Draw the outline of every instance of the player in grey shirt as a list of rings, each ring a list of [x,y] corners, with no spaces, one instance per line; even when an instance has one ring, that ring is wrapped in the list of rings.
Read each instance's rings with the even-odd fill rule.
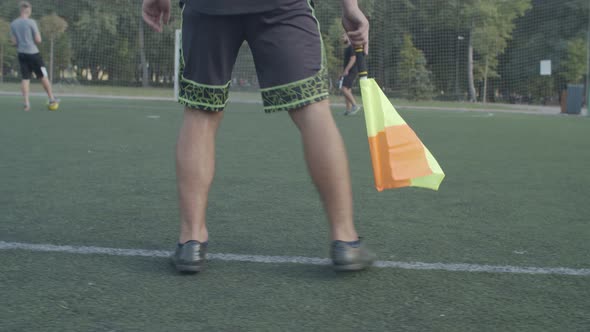
[[[11,37],[11,41],[17,48],[19,62],[21,70],[22,80],[21,87],[24,99],[24,110],[29,112],[30,108],[29,94],[30,88],[30,78],[34,72],[36,76],[40,80],[48,96],[50,105],[59,101],[53,96],[51,85],[47,77],[47,71],[36,44],[40,44],[42,40],[39,30],[35,21],[30,18],[32,10],[31,4],[26,1],[20,2],[20,17],[14,20],[10,25]]]

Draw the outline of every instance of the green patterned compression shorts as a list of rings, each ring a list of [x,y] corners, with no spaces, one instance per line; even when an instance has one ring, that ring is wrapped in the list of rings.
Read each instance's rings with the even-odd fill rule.
[[[304,106],[326,99],[328,95],[327,72],[324,51],[318,24],[312,7],[307,0],[301,0],[272,11],[258,14],[219,16],[201,14],[188,0],[183,9],[182,40],[179,102],[190,108],[211,111],[222,111],[227,104],[229,87],[232,77],[232,71],[238,52],[244,41],[248,42],[254,59],[265,111],[269,112],[298,109]]]

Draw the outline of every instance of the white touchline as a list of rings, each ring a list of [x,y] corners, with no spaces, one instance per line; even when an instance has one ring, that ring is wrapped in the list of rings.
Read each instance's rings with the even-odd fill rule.
[[[395,268],[413,270],[436,270],[462,272],[511,273],[516,274],[534,274],[557,275],[590,276],[590,269],[580,269],[560,267],[531,267],[486,265],[454,263],[399,262],[395,261],[376,261],[374,266],[380,268]],[[99,254],[117,256],[169,257],[172,252],[159,250],[127,249],[87,246],[62,246],[46,244],[36,244],[0,241],[0,250],[23,250],[39,252],[58,252],[74,254]],[[262,263],[287,264],[328,265],[332,262],[328,259],[308,257],[290,256],[273,256],[232,254],[210,253],[207,258],[214,260],[237,262],[249,262]]]
[[[514,108],[510,109],[488,109],[466,108],[439,107],[429,106],[422,106],[405,105],[396,107],[399,110],[417,110],[434,111],[438,110],[452,112],[469,112],[506,113],[536,115],[560,115],[559,108],[551,107],[523,109]],[[176,102],[176,98],[170,97],[131,96],[82,94],[72,93],[60,93],[60,97],[97,99],[114,100],[135,100],[158,101],[167,101]],[[229,102],[239,104],[248,104],[263,105],[262,99],[238,98],[230,97]],[[162,107],[158,107],[142,105],[141,106],[115,105],[110,108],[162,109]],[[20,96],[20,92],[12,92],[0,91],[0,96]],[[345,103],[333,102],[332,106],[344,107]],[[29,95],[37,97],[46,96],[42,93],[32,93]],[[101,108],[110,107],[105,105],[100,105]]]

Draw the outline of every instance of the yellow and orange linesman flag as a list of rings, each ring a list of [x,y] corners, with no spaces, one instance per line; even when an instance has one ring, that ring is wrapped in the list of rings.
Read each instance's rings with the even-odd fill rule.
[[[356,49],[357,63],[359,70],[360,81],[366,124],[375,182],[375,186],[378,191],[389,189],[407,187],[419,187],[437,190],[444,178],[445,174],[432,154],[421,141],[416,134],[398,113],[389,100],[382,91],[374,79],[369,79],[363,49]]]

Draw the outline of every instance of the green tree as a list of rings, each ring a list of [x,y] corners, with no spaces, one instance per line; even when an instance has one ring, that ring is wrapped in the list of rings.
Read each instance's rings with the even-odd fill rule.
[[[409,34],[405,34],[403,38],[403,46],[400,52],[400,62],[398,74],[402,82],[404,82],[404,89],[408,98],[412,100],[416,100],[431,99],[433,91],[433,86],[431,82],[431,72],[426,67],[426,59],[422,51],[416,48],[413,43],[411,36]]]
[[[476,52],[483,61],[482,65],[483,78],[486,91],[488,75],[495,73],[498,55],[504,52],[507,46],[507,40],[510,39],[515,26],[514,22],[518,17],[522,16],[531,5],[531,0],[465,0],[462,4],[460,11],[460,15],[464,18],[469,32],[468,45],[468,73],[469,97],[470,101],[476,101],[475,80],[475,61],[474,56]]]
[[[76,58],[78,71],[86,74],[90,73],[93,81],[103,83],[108,80],[112,84],[116,82],[132,82],[137,79],[136,74],[139,68],[138,63],[138,22],[141,18],[138,14],[141,2],[126,0],[96,1],[82,0],[77,4],[73,3],[77,11],[70,12],[73,18],[73,28],[72,38],[75,42],[74,57]],[[83,79],[89,76],[84,74]]]
[[[393,96],[400,91],[406,92],[406,82],[398,76],[404,35],[409,34],[415,47],[422,51],[430,76],[430,83],[449,97],[454,89],[458,96],[471,87],[471,96],[475,101],[476,87],[480,92],[478,99],[486,101],[489,90],[498,90],[504,95],[515,95],[531,97],[538,100],[566,82],[571,75],[574,55],[569,42],[587,33],[590,0],[407,0],[392,1],[359,0],[359,4],[371,21],[370,48],[367,59],[371,76],[375,77],[386,92]],[[67,31],[55,40],[55,75],[68,64],[79,73],[91,73],[93,80],[81,83],[118,85],[171,84],[174,75],[173,68],[174,28],[179,28],[180,12],[179,6],[173,6],[173,24],[160,35],[146,28],[141,34],[140,0],[45,0],[33,2],[33,19],[54,12],[70,24]],[[326,45],[325,49],[331,78],[336,78],[341,70],[342,46],[340,42],[341,12],[340,0],[316,1],[316,13]],[[249,52],[240,52],[235,76],[254,80],[254,71]],[[18,17],[18,1],[0,1],[0,17],[8,22]],[[14,52],[4,50],[5,73],[17,73],[18,67]],[[549,77],[539,77],[539,60],[552,60],[555,75]],[[50,56],[49,42],[41,44],[41,52]],[[532,3],[532,7],[521,16],[522,6]]]
[[[474,49],[478,49],[479,60],[474,62],[474,81],[483,82],[482,95],[481,102],[487,103],[488,79],[501,77],[496,71],[498,64],[498,55],[504,51],[506,42],[498,37],[499,33],[495,27],[491,26],[484,28],[479,28],[474,30]]]
[[[4,20],[0,18],[0,83],[3,83],[4,79],[4,55],[6,46],[9,44],[10,32],[10,27],[9,23]]]
[[[75,28],[75,34],[73,37],[77,42],[75,50],[75,55],[80,71],[90,70],[92,79],[100,79],[99,76],[101,69],[106,69],[104,64],[106,60],[118,51],[115,47],[115,43],[117,31],[117,18],[115,13],[83,11],[79,18],[74,24]],[[109,40],[109,43],[105,43],[104,40]],[[84,78],[89,77],[84,74]]]
[[[582,83],[588,71],[587,66],[587,53],[588,51],[586,38],[579,37],[567,42],[566,55],[562,64],[563,70],[561,73],[562,77],[569,83]]]
[[[412,14],[414,10],[417,10],[410,1],[405,0],[403,1],[376,1],[373,6],[372,15],[369,17],[372,28],[370,35],[370,41],[369,54],[367,58],[370,75],[375,77],[385,91],[389,93],[396,91],[396,89],[404,84],[403,80],[397,75],[400,61],[400,52],[402,48],[404,34],[411,33],[414,37],[416,34],[411,29],[413,25],[409,23],[413,20]]]
[[[328,72],[331,79],[334,80],[338,79],[343,70],[343,53],[344,49],[342,41],[342,36],[344,32],[340,18],[334,18],[332,23],[327,30],[327,33],[324,33],[323,38],[328,66]]]
[[[498,56],[506,51],[508,40],[512,39],[512,33],[515,27],[514,21],[525,13],[531,7],[530,0],[514,0],[507,2],[503,0],[493,0],[485,3],[482,7],[483,17],[479,24],[473,29],[474,41],[474,48],[481,60],[475,64],[479,69],[479,80],[483,82],[483,93],[482,100],[485,104],[487,100],[488,79],[500,77],[497,71],[498,61]]]
[[[517,19],[513,39],[509,43],[506,53],[500,57],[499,72],[502,76],[502,88],[505,92],[531,97],[536,100],[546,99],[550,95],[557,96],[567,81],[563,73],[566,68],[563,64],[568,57],[568,42],[578,36],[586,35],[588,30],[588,14],[590,10],[590,1],[584,0],[548,0],[546,1],[535,1],[533,7],[521,18]],[[539,64],[541,60],[552,60],[553,76],[542,78],[539,75]],[[540,80],[545,81],[543,85],[538,84]],[[546,87],[539,90],[539,86]],[[549,91],[547,87],[554,89]]]
[[[45,16],[40,19],[40,28],[45,37],[49,39],[50,47],[50,61],[49,80],[53,82],[54,72],[54,66],[55,52],[54,48],[56,40],[67,30],[68,26],[67,22],[62,18],[53,13],[49,15]]]

